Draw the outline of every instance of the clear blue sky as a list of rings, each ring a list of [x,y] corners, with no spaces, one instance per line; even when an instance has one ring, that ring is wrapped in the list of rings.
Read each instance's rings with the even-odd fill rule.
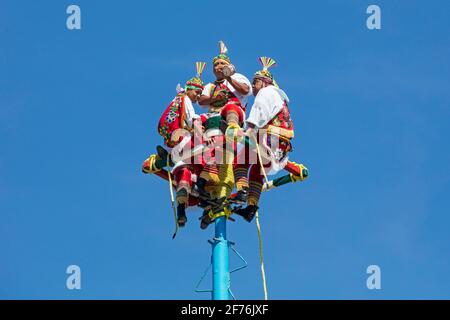
[[[217,52],[217,41],[223,39],[238,70],[249,77],[258,69],[257,56],[266,55],[278,60],[274,75],[291,100],[290,108],[297,128],[291,160],[306,164],[312,173],[309,181],[264,193],[260,210],[269,296],[273,299],[335,299],[450,298],[450,150],[448,140],[450,133],[450,30],[448,1],[258,1],[196,2],[172,1],[0,1],[0,298],[210,299],[208,294],[194,294],[194,286],[209,263],[212,228],[202,232],[197,219],[201,211],[191,210],[187,227],[172,241],[173,221],[167,183],[157,177],[140,174],[141,163],[161,140],[156,130],[157,119],[175,94],[175,85],[193,76],[195,60],[208,61],[204,80],[212,81],[211,60]],[[239,220],[229,225],[229,237],[249,262],[249,267],[232,275],[232,290],[238,299],[258,299],[263,297],[259,262],[256,226]],[[376,3],[382,8],[382,30],[370,32],[366,27],[366,7]],[[82,9],[82,30],[70,31],[66,28],[66,7],[74,2]],[[66,266],[74,264],[82,267],[81,291],[66,290]],[[366,268],[373,263],[382,267],[381,291],[366,289]],[[206,277],[205,288],[210,285],[210,276]],[[232,266],[240,263],[233,257]]]

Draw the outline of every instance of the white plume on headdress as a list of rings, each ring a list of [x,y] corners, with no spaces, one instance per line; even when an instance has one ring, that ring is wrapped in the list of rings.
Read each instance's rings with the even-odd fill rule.
[[[220,39],[219,44],[220,54],[227,54],[228,52],[228,51],[227,47],[226,47],[224,42],[221,40]]]
[[[181,87],[180,83],[178,83],[176,88],[176,92],[179,93],[184,92],[185,91],[183,87]]]

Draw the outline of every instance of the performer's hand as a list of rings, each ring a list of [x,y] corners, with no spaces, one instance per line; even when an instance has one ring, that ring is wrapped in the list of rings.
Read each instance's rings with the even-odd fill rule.
[[[203,128],[201,121],[196,121],[198,120],[194,121],[194,135],[196,139],[201,139],[203,134]]]
[[[250,87],[246,84],[242,82],[242,83],[230,77],[227,77],[226,79],[239,93],[243,95],[247,95],[250,91]]]
[[[213,100],[214,100],[214,102],[220,101],[226,99],[226,95],[225,93],[221,91],[222,92],[220,92],[215,96]]]

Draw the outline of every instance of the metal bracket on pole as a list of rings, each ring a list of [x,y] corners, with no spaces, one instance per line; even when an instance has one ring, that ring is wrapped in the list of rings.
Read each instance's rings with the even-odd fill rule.
[[[195,288],[195,292],[200,293],[207,292],[211,293],[212,291],[212,289],[198,289],[201,283],[206,276],[208,272],[211,268],[212,265],[211,262],[205,271],[201,278],[197,284]]]
[[[248,265],[247,261],[243,258],[241,254],[233,247],[235,243],[231,243],[230,241],[230,247],[235,253],[241,260],[241,261],[245,264],[241,266],[236,268],[229,272],[232,273],[238,271],[247,267]]]
[[[247,261],[243,258],[241,254],[234,248],[235,243],[230,241],[229,242],[229,246],[233,252],[237,255],[244,264],[241,266],[234,269],[230,271],[230,274],[237,271],[241,270],[247,267],[248,265]],[[230,287],[229,286],[228,291],[233,300],[237,300],[232,292]]]
[[[230,271],[230,274],[248,267],[248,264],[244,257],[233,247],[237,244],[234,242],[228,240],[228,245],[231,249],[243,263],[244,264]],[[200,293],[204,293],[206,292],[211,293],[213,289],[199,289],[200,286],[206,276],[211,268],[212,264],[211,262],[208,267],[206,269],[201,278],[198,282],[195,288],[195,292]],[[208,244],[209,242],[212,246],[213,245],[219,241],[220,241],[220,239],[214,238],[212,240],[208,240]],[[230,287],[228,287],[228,291],[233,299],[236,300],[235,296],[232,292]]]

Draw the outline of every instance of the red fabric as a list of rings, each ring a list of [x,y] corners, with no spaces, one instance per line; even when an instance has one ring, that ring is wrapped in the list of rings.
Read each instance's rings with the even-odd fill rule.
[[[281,111],[273,118],[268,122],[268,125],[272,125],[276,127],[278,127],[289,130],[294,130],[294,125],[290,115],[290,113],[286,102],[285,102]]]
[[[186,166],[179,167],[175,169],[174,173],[174,177],[177,184],[178,185],[182,182],[187,184],[192,188],[193,184],[192,179],[192,174],[196,174],[198,178],[200,173],[203,169],[203,165],[184,165]],[[194,206],[198,205],[199,201],[198,198],[194,197],[189,194],[188,197],[188,206]]]
[[[268,134],[267,137],[266,141],[267,145],[268,146],[273,149],[276,147],[284,152],[288,152],[292,150],[290,139],[282,139],[276,136],[275,136]],[[275,139],[274,146],[272,143],[272,139]]]
[[[189,163],[197,165],[201,165],[201,166],[205,164],[205,161],[203,157],[203,152],[202,150],[197,152],[199,153],[196,155],[192,155],[191,159],[190,160],[191,162]],[[199,146],[199,145],[203,145],[204,140],[200,137],[198,138],[194,138],[194,136],[191,136],[190,143],[190,149],[191,153],[194,153],[195,148]]]
[[[253,181],[258,182],[262,184],[264,179],[264,176],[261,169],[261,166],[258,159],[258,162],[255,164],[251,165],[249,176],[249,181],[251,182]],[[269,163],[265,165],[264,164],[264,168],[268,168],[272,165]]]
[[[222,100],[218,101],[211,105],[215,108],[220,108],[226,105],[228,102],[237,100],[238,104],[240,102],[239,101],[235,95],[232,92],[224,83],[225,82],[220,82],[220,83],[216,81],[213,87],[211,87],[210,96],[212,98],[216,97],[219,93],[220,92],[226,93],[225,94],[226,98]]]
[[[177,184],[180,184],[181,181],[188,183],[191,188],[193,184],[192,179],[192,174],[196,174],[198,176],[204,167],[201,165],[185,165],[179,167],[175,169],[174,173],[174,177]]]
[[[230,99],[228,103],[221,109],[221,115],[226,121],[227,114],[230,112],[234,112],[238,114],[239,118],[239,123],[242,125],[244,121],[245,111],[242,107],[238,99],[238,102],[234,101],[234,99]]]
[[[184,127],[184,119],[185,115],[184,104],[184,94],[180,93],[175,98],[166,109],[162,115],[159,121],[158,126],[158,132],[164,139],[165,144],[170,147],[175,146],[180,140],[176,141],[172,141],[171,138],[172,133],[176,130]]]
[[[188,167],[182,166],[184,167],[179,167],[174,171],[175,180],[177,183],[178,186],[182,181],[187,183],[188,185],[192,187],[192,181],[191,179],[192,175],[191,171]]]

